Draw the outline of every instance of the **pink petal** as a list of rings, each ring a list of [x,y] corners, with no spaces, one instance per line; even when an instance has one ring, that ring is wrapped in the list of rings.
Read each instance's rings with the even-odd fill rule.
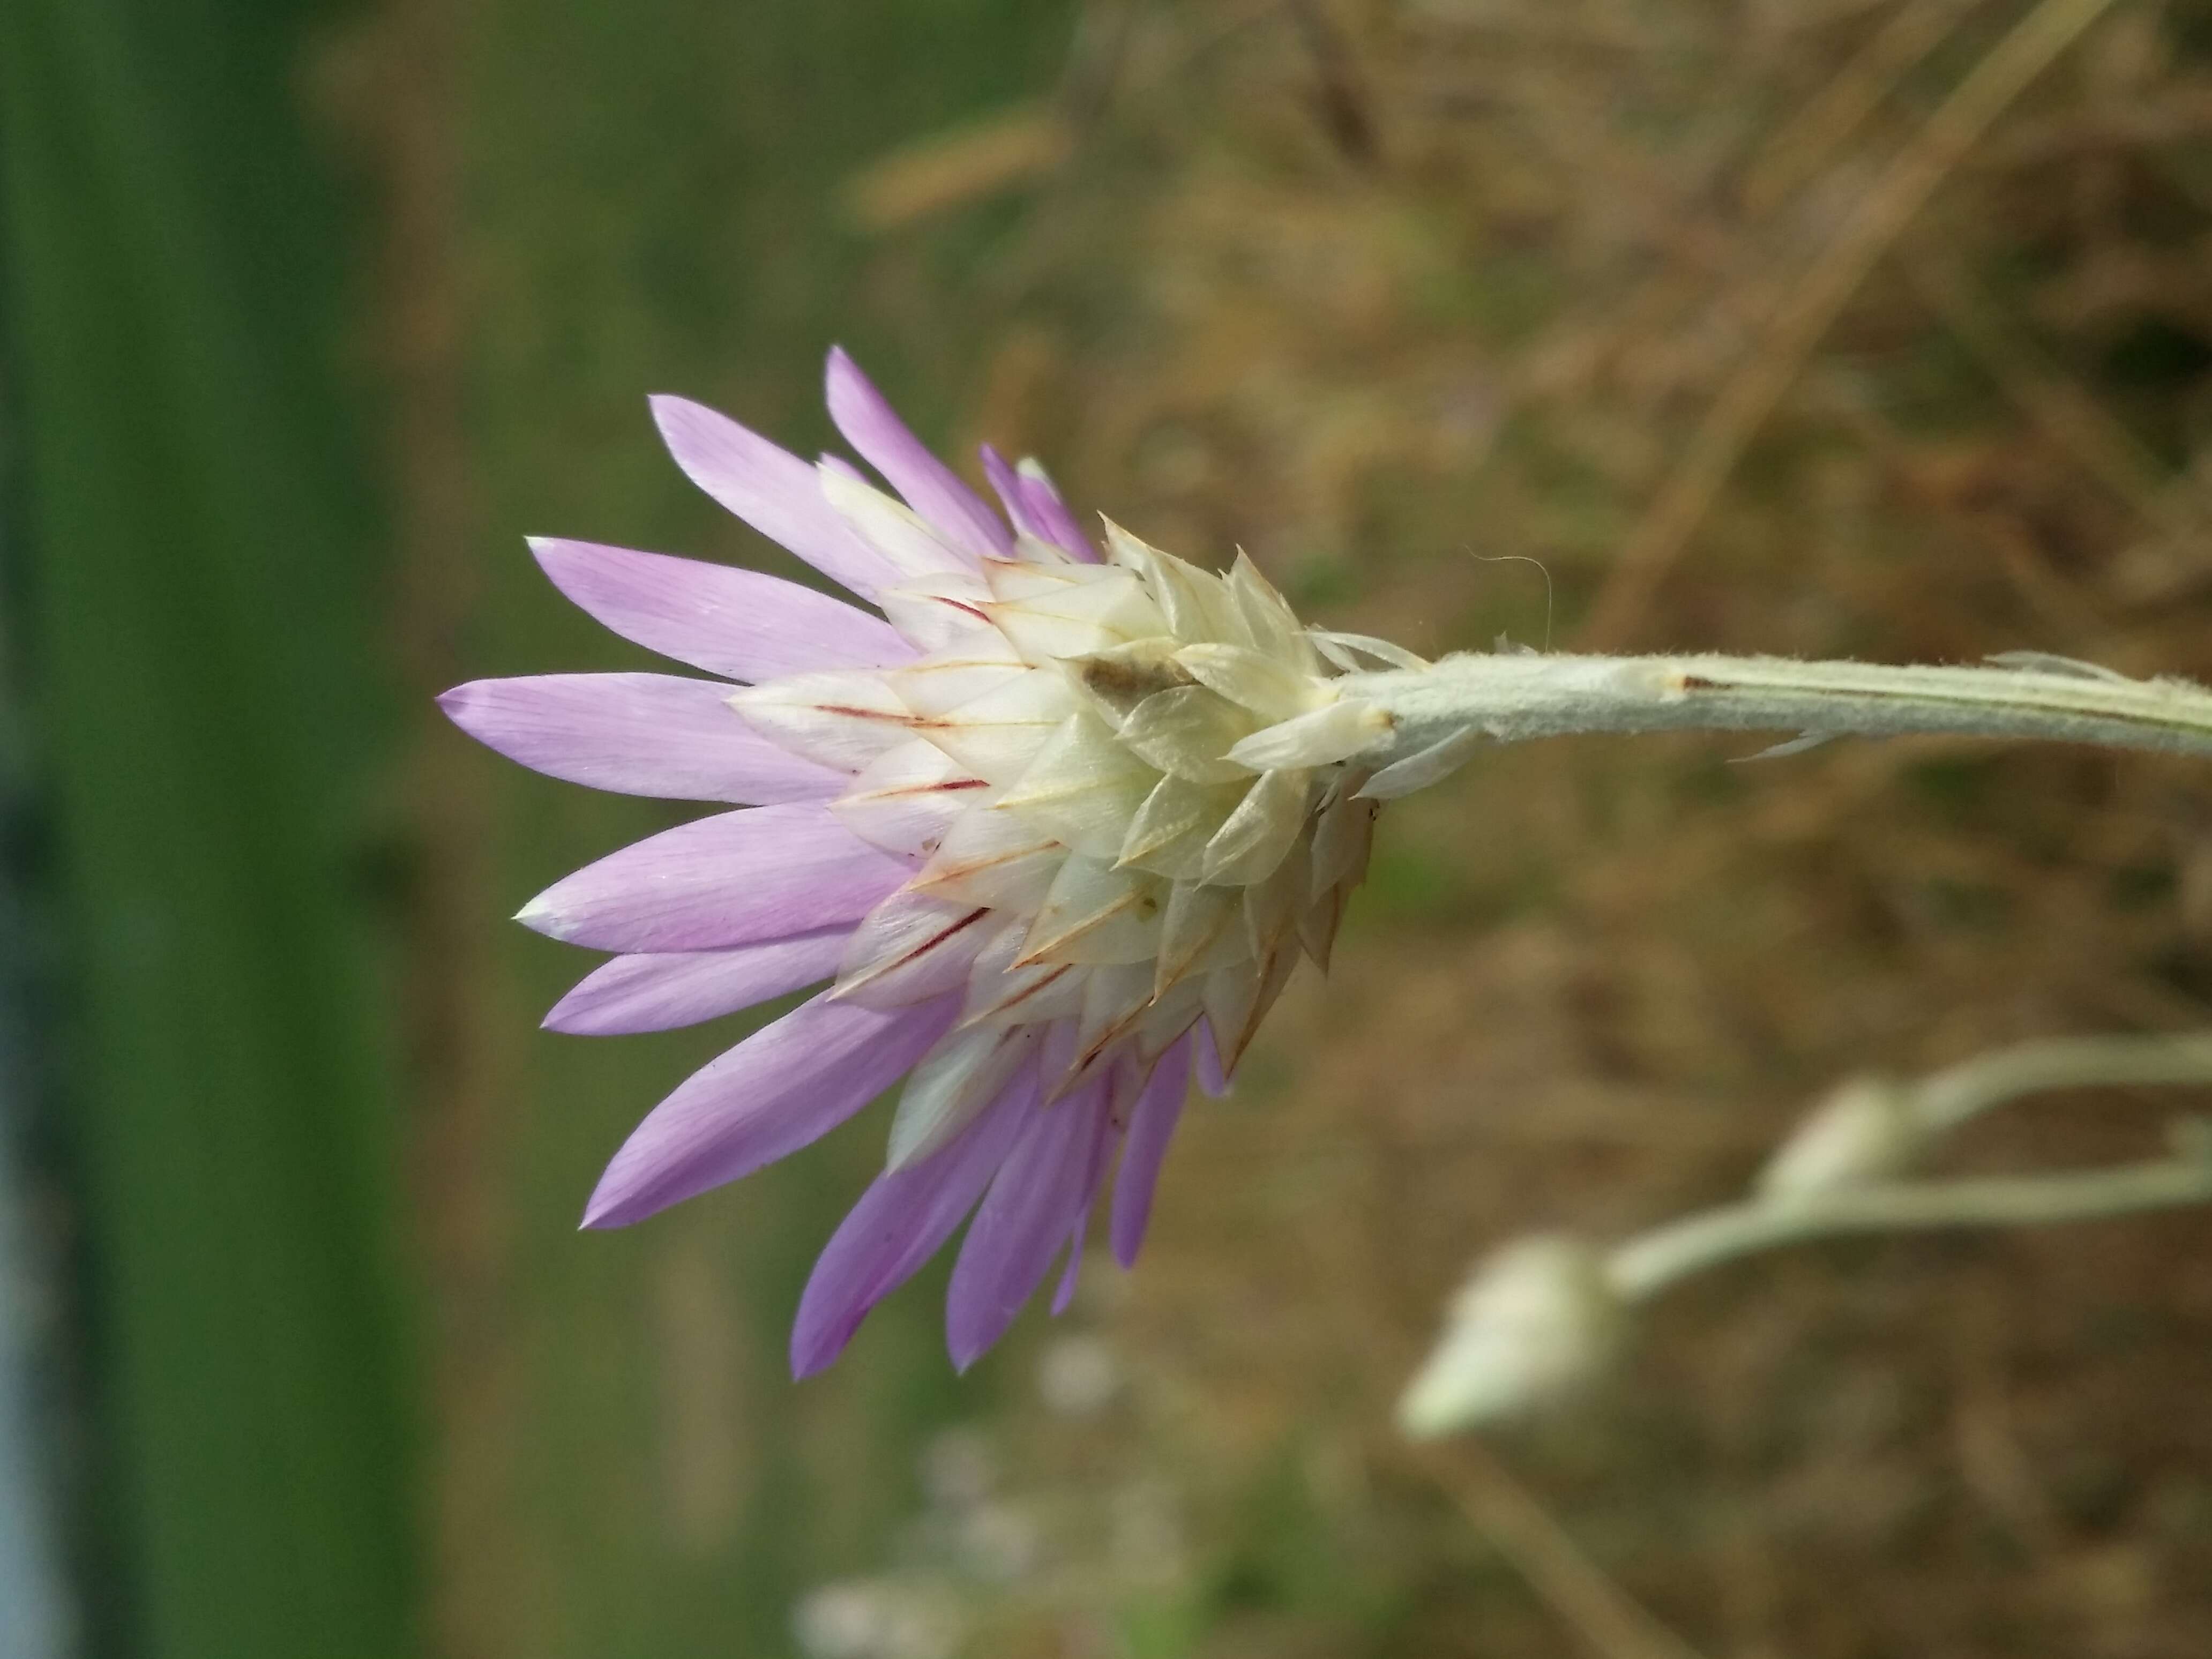
[[[1025,462],[1019,471],[1010,465],[993,447],[982,446],[981,456],[987,477],[1017,528],[1061,549],[1079,562],[1099,562],[1099,553],[1085,535],[1049,479],[1035,462]]]
[[[711,409],[680,398],[661,394],[649,399],[653,418],[673,459],[694,483],[737,516],[861,598],[872,599],[878,589],[898,580],[896,570],[858,536],[824,500],[813,468],[785,450]]]
[[[1109,1116],[1101,1113],[1084,1185],[1084,1194],[1069,1231],[1065,1267],[1050,1304],[1051,1313],[1057,1317],[1071,1304],[1079,1284],[1090,1220],[1110,1156],[1112,1135]]]
[[[597,949],[625,952],[697,951],[761,943],[858,920],[912,874],[908,866],[855,839],[824,806],[809,804],[765,806],[725,813],[676,827],[603,858],[540,893],[515,918],[546,936]]]
[[[840,1354],[868,1311],[931,1257],[972,1209],[1037,1103],[1040,1086],[1035,1065],[1026,1066],[951,1142],[928,1157],[879,1176],[842,1224],[817,1261],[803,1295],[791,1338],[793,1374],[799,1378],[819,1372]]]
[[[947,1343],[957,1369],[964,1370],[1005,1332],[1019,1310],[1042,1283],[1082,1206],[1094,1146],[1108,1102],[1103,1079],[1050,1107],[1031,1113],[978,1210],[956,1262],[947,1299]]]
[[[1130,1121],[1113,1199],[1109,1239],[1116,1259],[1125,1268],[1133,1265],[1142,1244],[1153,1202],[1158,1176],[1188,1095],[1194,1039],[1188,1036],[1176,1042],[1161,1058],[1139,1096]]]
[[[617,1152],[588,1202],[583,1224],[586,1227],[624,1226],[707,1189],[734,1181],[811,1142],[860,1110],[922,1056],[950,1025],[957,1005],[952,999],[887,1012],[856,1008],[817,997],[740,1042],[694,1074],[649,1113]]]
[[[761,736],[729,706],[729,685],[643,672],[547,676],[475,681],[441,694],[439,705],[462,730],[498,752],[536,771],[592,787],[668,799],[752,803],[830,799],[850,781],[844,775],[794,757]]]
[[[833,421],[853,447],[884,477],[918,514],[975,557],[1005,556],[1012,552],[1013,539],[1005,526],[976,494],[922,444],[841,347],[830,353],[826,376],[828,404]]]
[[[902,665],[918,654],[886,622],[831,597],[757,571],[559,538],[534,538],[528,544],[550,579],[568,599],[614,632],[667,656],[734,679],[752,682],[813,672]]]
[[[674,1029],[728,1014],[824,980],[834,975],[848,936],[846,928],[837,927],[788,939],[725,951],[618,955],[585,977],[549,1012],[543,1023],[545,1029],[575,1035],[615,1035]]]

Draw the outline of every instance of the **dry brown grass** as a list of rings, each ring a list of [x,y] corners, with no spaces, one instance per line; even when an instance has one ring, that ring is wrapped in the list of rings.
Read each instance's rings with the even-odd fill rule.
[[[2060,1232],[1816,1249],[1738,1267],[1668,1299],[1608,1399],[1504,1444],[1526,1492],[1484,1453],[1407,1454],[1389,1442],[1386,1408],[1449,1288],[1481,1249],[1534,1226],[1620,1231],[1734,1193],[1809,1095],[1853,1070],[1922,1068],[2027,1035],[2201,1026],[2212,1013],[2212,781],[2185,762],[1921,741],[1735,767],[1747,744],[1672,738],[1498,750],[1385,817],[1377,869],[1328,983],[1304,982],[1273,1024],[1234,1103],[1192,1115],[1141,1273],[1105,1319],[1139,1377],[1113,1457],[1171,1468],[1200,1509],[1207,1654],[1669,1652],[1626,1595],[1707,1655],[2201,1656],[2212,1643],[2212,1220],[2168,1217]],[[1434,652],[1521,640],[1946,661],[2031,647],[2144,672],[2212,675],[2212,22],[2203,5],[1639,5],[1621,0],[1097,6],[1070,80],[1081,139],[984,285],[1010,319],[973,425],[1053,458],[1073,493],[1187,556],[1247,547],[1314,615]],[[2124,1156],[2154,1140],[2162,1103],[2106,1091],[2016,1109],[1970,1135],[1958,1159],[2002,1168]],[[1322,1583],[1299,1578],[1258,1507],[1297,1512]]]

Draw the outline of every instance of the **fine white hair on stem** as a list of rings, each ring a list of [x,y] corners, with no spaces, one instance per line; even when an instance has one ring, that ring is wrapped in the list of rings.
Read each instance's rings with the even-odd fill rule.
[[[1753,1196],[1662,1224],[1610,1247],[1555,1235],[1510,1243],[1480,1262],[1456,1297],[1443,1336],[1400,1403],[1400,1425],[1416,1438],[1449,1433],[1519,1414],[1566,1395],[1596,1375],[1616,1352],[1633,1308],[1685,1279],[1741,1257],[1805,1241],[1840,1235],[2063,1224],[2212,1203],[2212,1125],[2195,1117],[2179,1120],[2170,1155],[2130,1164],[2014,1176],[1914,1181],[1896,1178],[1944,1134],[1997,1105],[2042,1090],[2099,1085],[2212,1084],[2212,1032],[2041,1040],[1987,1054],[1910,1083],[1866,1076],[1849,1080],[1817,1103],[1759,1177]]]
[[[1633,656],[1469,653],[1447,657],[1425,670],[1350,674],[1335,684],[1339,696],[1370,703],[1389,720],[1389,732],[1359,758],[1378,770],[1476,732],[1499,742],[1584,732],[1677,730],[1767,731],[1873,737],[1928,734],[2039,739],[2212,757],[2212,690],[2177,678],[2133,679],[2034,658],[2032,665],[1897,665],[1705,654]]]
[[[1616,1248],[1607,1258],[1607,1276],[1617,1292],[1629,1303],[1644,1300],[1688,1275],[1741,1256],[1802,1241],[1849,1233],[1911,1231],[1956,1227],[2053,1224],[2212,1202],[2212,1158],[2190,1148],[2176,1155],[2130,1165],[2028,1176],[1875,1184],[1799,1196],[1784,1202],[1753,1200],[1712,1210],[1662,1226]]]

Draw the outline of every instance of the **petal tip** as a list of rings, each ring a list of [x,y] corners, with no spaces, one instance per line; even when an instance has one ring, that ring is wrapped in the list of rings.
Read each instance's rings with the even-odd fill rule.
[[[607,1194],[603,1184],[589,1199],[579,1224],[579,1231],[606,1231],[626,1225],[634,1218],[622,1215],[617,1200]]]
[[[845,1330],[810,1333],[804,1338],[794,1329],[789,1356],[791,1373],[793,1382],[802,1382],[828,1370],[843,1352],[857,1327]]]
[[[627,1160],[620,1151],[601,1176],[586,1203],[579,1230],[602,1231],[625,1227],[648,1218],[669,1206],[666,1199],[655,1197],[649,1171],[639,1170],[635,1160]]]
[[[659,392],[647,395],[648,411],[665,438],[671,424],[682,422],[705,408],[693,400],[676,394]]]
[[[547,895],[541,893],[530,900],[514,915],[513,920],[534,932],[554,939],[565,939],[565,927],[556,907],[547,902]]]

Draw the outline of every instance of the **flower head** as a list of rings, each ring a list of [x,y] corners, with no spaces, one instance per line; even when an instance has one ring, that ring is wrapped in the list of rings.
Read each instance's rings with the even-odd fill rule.
[[[1103,558],[1036,465],[981,457],[1004,516],[925,449],[842,351],[830,354],[827,393],[836,425],[902,501],[834,457],[812,467],[710,410],[669,397],[653,412],[678,465],[720,502],[875,608],[866,611],[761,573],[566,540],[532,544],[554,584],[613,631],[730,682],[626,672],[474,682],[441,700],[464,730],[523,764],[569,781],[629,793],[745,805],[657,835],[594,863],[533,898],[517,918],[548,936],[616,953],[552,1009],[549,1028],[596,1034],[675,1028],[826,981],[829,988],[697,1072],[648,1115],[615,1156],[587,1206],[586,1226],[621,1225],[750,1172],[820,1137],[905,1074],[885,1168],[829,1243],[805,1292],[792,1346],[800,1376],[829,1364],[874,1303],[916,1270],[973,1211],[948,1297],[948,1340],[963,1367],[999,1337],[1066,1248],[1055,1308],[1070,1296],[1088,1220],[1118,1154],[1109,1233],[1124,1266],[1139,1248],[1158,1171],[1192,1077],[1221,1089],[1303,951],[1325,964],[1346,896],[1364,874],[1375,810],[1354,759],[1389,724],[1332,682],[1375,643],[1308,630],[1247,557],[1224,576],[1193,568],[1107,525]]]

